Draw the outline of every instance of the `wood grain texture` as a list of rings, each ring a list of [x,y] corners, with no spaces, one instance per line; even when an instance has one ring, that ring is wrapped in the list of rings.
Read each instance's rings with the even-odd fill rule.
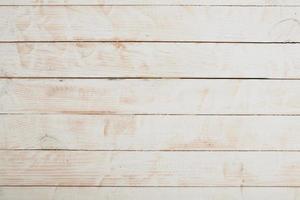
[[[1,0],[0,5],[264,5],[280,5],[284,6],[289,5],[300,5],[299,1],[295,0],[242,0],[244,1],[236,0],[62,0],[6,0]]]
[[[174,80],[163,79],[157,80],[108,80],[104,79],[94,80],[80,80],[76,79],[62,80],[48,79],[42,80],[38,79],[32,80],[0,80],[0,113],[57,113],[114,114],[300,114],[300,86],[299,81],[295,80],[291,81],[273,80]]]
[[[277,150],[300,150],[300,117],[294,116],[138,116],[94,115],[0,115],[0,149],[53,149],[110,150]]]
[[[218,6],[214,7],[188,6],[100,6],[22,6],[0,6],[0,41],[79,41],[83,40],[96,41],[211,41],[236,42],[300,42],[300,31],[299,20],[300,8],[296,7],[246,7]]]
[[[0,185],[13,186],[27,185],[52,186],[164,186],[300,186],[300,159],[299,152],[216,152],[125,152],[65,151],[0,151],[1,160],[0,167]]]
[[[285,44],[300,42],[300,2],[295,0],[278,0],[274,1],[252,0],[247,1],[151,0],[63,0],[2,0],[0,7],[0,200],[66,199],[87,199],[126,200],[151,199],[250,200],[255,199],[300,200],[300,115],[300,80],[228,80],[228,78],[300,79],[299,44]],[[183,79],[179,78],[206,78],[202,79]],[[125,80],[112,78],[130,78]]]
[[[25,188],[19,187],[0,187],[0,199],[11,200],[41,200],[39,199],[48,200],[65,200],[69,199],[78,200],[139,200],[143,199],[146,200],[170,200],[168,199],[179,200],[185,199],[194,200],[259,200],[263,199],[282,200],[300,200],[300,192],[299,188],[219,188],[176,188],[143,188],[131,187],[121,188],[97,187],[99,188],[75,187],[68,188],[64,187],[44,187],[46,188],[36,187]]]
[[[191,77],[195,78],[200,77],[213,77],[225,78],[229,77],[246,78],[300,78],[300,61],[299,57],[300,45],[296,44],[211,44],[185,43],[123,43],[118,43],[9,43],[0,45],[0,76],[3,77]]]

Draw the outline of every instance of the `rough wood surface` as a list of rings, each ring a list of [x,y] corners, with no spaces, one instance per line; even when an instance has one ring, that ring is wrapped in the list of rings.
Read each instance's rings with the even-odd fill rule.
[[[42,80],[38,79],[4,80],[0,80],[0,113],[30,113],[34,112],[38,113],[53,112],[65,113],[106,114],[300,114],[300,86],[299,81],[295,80],[291,81],[273,80],[168,80],[164,79],[156,80],[108,80],[104,79],[94,80],[77,80],[79,79],[65,80],[48,79]]]
[[[103,150],[277,150],[300,150],[300,116],[186,116],[138,116],[94,115],[0,115],[0,149],[46,149]]]
[[[0,185],[14,186],[25,185],[31,186],[35,185],[42,186],[62,186],[66,185],[71,186],[300,186],[300,157],[298,152],[190,152],[134,152],[72,151],[0,151],[1,160],[0,165]]]
[[[300,42],[299,7],[259,7],[214,6],[210,7],[192,6],[108,6],[104,7],[98,6],[0,6],[0,41],[79,41],[83,40],[96,41],[205,41],[244,42]]]
[[[244,1],[238,0],[62,0],[6,0],[1,0],[0,5],[259,5],[266,6],[270,5],[285,6],[295,6],[300,5],[299,1],[295,0],[242,0]]]
[[[104,187],[93,188],[81,187],[44,187],[46,188],[36,187],[25,188],[19,187],[0,187],[0,199],[11,200],[65,200],[69,199],[78,200],[139,200],[143,199],[146,200],[181,200],[185,199],[194,200],[261,200],[265,199],[280,200],[300,200],[300,190],[297,188],[246,188],[219,188],[189,188],[185,187],[177,188],[160,188],[162,187],[150,188],[124,187],[119,188],[113,187],[114,188]]]
[[[296,0],[249,0],[243,1],[231,0],[64,0],[1,0],[0,5],[0,200],[61,200],[65,199],[86,200],[167,200],[171,199],[208,200],[300,200],[300,80],[300,61],[299,56],[300,44],[300,2]]]
[[[0,63],[1,67],[0,74],[1,77],[197,77],[218,77],[225,78],[229,77],[242,78],[300,78],[300,61],[299,57],[300,45],[296,44],[211,44],[185,43],[74,43],[53,43],[9,43],[0,45]]]

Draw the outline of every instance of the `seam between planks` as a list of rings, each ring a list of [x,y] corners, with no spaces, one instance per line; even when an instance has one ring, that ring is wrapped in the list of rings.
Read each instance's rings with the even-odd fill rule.
[[[300,80],[300,78],[271,78],[251,77],[188,77],[190,76],[175,77],[169,76],[171,77],[154,77],[156,76],[150,77],[96,77],[77,77],[73,76],[69,77],[57,77],[55,76],[51,77],[41,76],[37,77],[23,76],[25,77],[17,76],[0,76],[0,80],[3,79],[53,79],[57,79],[61,81],[63,81],[62,79],[76,79],[80,80],[85,79],[94,79],[121,80],[158,80],[162,79],[175,80],[194,80],[192,79],[199,80],[212,80],[210,79],[217,80],[281,80]]]
[[[211,44],[209,43],[218,44],[287,44],[300,44],[300,42],[292,41],[275,42],[265,41],[259,41],[261,42],[255,41],[212,41],[192,40],[6,40],[4,41],[0,41],[0,45],[2,43],[176,43],[196,43]]]
[[[0,151],[47,151],[52,152],[50,151],[58,152],[56,151],[77,152],[222,152],[226,153],[235,152],[290,152],[295,153],[300,152],[300,150],[259,150],[253,149],[254,150],[247,149],[249,150],[241,149],[242,150],[227,149],[221,150],[223,149],[205,150],[169,150],[165,149],[159,150],[135,150],[129,149],[131,150],[122,149],[124,150],[118,149],[120,150],[112,149],[0,149]]]
[[[60,112],[37,112],[25,113],[19,112],[21,113],[15,112],[12,113],[8,112],[4,112],[0,113],[0,115],[92,115],[111,116],[242,116],[288,116],[296,116],[294,117],[300,116],[300,114],[221,114],[223,113],[217,114],[174,114],[148,113],[141,114],[141,113],[136,114],[132,113],[121,113],[117,114],[101,112],[96,112],[76,111],[62,111]]]
[[[88,6],[92,6],[111,7],[179,7],[183,6],[194,7],[300,7],[300,5],[295,4],[293,5],[277,4],[279,5],[230,5],[222,4],[224,5],[206,4],[14,4],[16,5],[8,4],[2,4],[0,7],[34,7],[55,7],[74,6],[83,6],[81,7]]]
[[[300,188],[300,184],[299,186],[285,186],[287,185],[279,186],[259,186],[251,185],[243,186],[245,185],[235,186],[225,186],[227,185],[221,186],[142,186],[144,185],[138,186],[97,186],[93,185],[89,186],[83,185],[0,185],[0,188],[5,188],[5,187],[9,188],[14,187],[36,187],[43,188],[52,187],[57,188],[55,187],[64,188],[77,188],[75,187],[82,188]]]
[[[13,113],[8,112],[4,112],[0,113],[0,115],[92,115],[111,116],[242,116],[288,116],[296,116],[294,117],[300,116],[300,114],[221,114],[223,113],[217,114],[176,114],[148,113],[143,113],[145,114],[139,113],[136,114],[132,113],[121,113],[117,114],[101,112],[96,112],[76,111],[62,111],[60,112],[31,112],[25,113],[19,112],[11,112]]]

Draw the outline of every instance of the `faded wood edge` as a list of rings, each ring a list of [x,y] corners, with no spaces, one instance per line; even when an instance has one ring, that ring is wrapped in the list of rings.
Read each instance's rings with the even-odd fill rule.
[[[3,43],[3,44],[10,43],[175,43],[200,44],[259,44],[291,44],[300,44],[300,41],[254,41],[256,40],[251,41],[251,40],[247,41],[227,40],[163,40],[165,39],[157,40],[129,40],[123,39],[115,40],[111,39],[105,40],[97,40],[99,39],[91,40],[92,39],[86,40],[82,40],[78,39],[80,40],[0,40],[0,44]],[[1,6],[0,4],[0,7],[9,7],[11,6]],[[30,7],[36,7],[34,6],[27,6]],[[71,6],[64,6],[67,7],[73,7]],[[13,6],[11,7],[16,7],[17,6]],[[79,7],[83,7],[81,6],[76,6]],[[156,7],[160,7],[162,6],[158,6]],[[117,7],[119,6],[114,6]],[[145,7],[147,6],[142,6]]]
[[[76,79],[80,80],[85,79],[92,79],[113,80],[159,80],[163,79],[174,80],[180,80],[184,79],[191,80],[205,80],[209,79],[222,80],[293,80],[291,81],[296,80],[296,81],[300,80],[300,76],[299,78],[271,78],[265,77],[267,78],[255,77],[204,77],[198,76],[193,77],[185,76],[175,76],[177,77],[171,76],[146,76],[148,77],[140,76],[109,76],[111,77],[103,76],[91,76],[93,77],[87,76],[79,76],[81,77],[75,76],[67,76],[69,77],[63,76],[12,76],[1,76],[0,74],[0,80],[3,79],[29,79],[27,80],[34,79],[56,79],[61,80],[66,79]]]
[[[280,116],[293,117],[293,116],[297,117],[300,116],[300,114],[279,114],[281,113],[275,114],[258,114],[260,113],[254,114],[227,114],[223,113],[215,114],[208,114],[210,113],[204,114],[178,114],[158,113],[130,113],[120,113],[100,112],[96,112],[76,111],[62,111],[60,112],[1,112],[0,115],[51,115],[79,115],[86,116],[84,115],[112,116],[226,116],[241,117],[246,116],[244,117],[251,116],[266,116],[264,117],[271,116],[275,116],[273,117]]]
[[[181,186],[196,187],[225,187],[229,186],[236,187],[291,187],[299,187],[299,180],[291,172],[297,172],[297,168],[299,159],[295,158],[296,153],[243,153],[217,152],[166,153],[116,152],[114,153],[108,152],[30,152],[1,152],[4,158],[4,162],[2,168],[6,166],[4,177],[0,180],[1,186],[18,186],[22,185],[31,186],[39,185],[48,186],[110,186],[117,187],[122,186],[149,187],[164,186],[173,187]],[[192,172],[205,175],[204,179],[194,179],[183,184],[177,181],[172,175],[177,173],[182,174],[181,180],[190,180]],[[154,170],[158,172],[152,179],[138,179],[132,183],[129,175],[133,174],[138,176],[142,174],[151,174],[154,166],[158,166]],[[79,182],[77,181],[79,176],[76,172],[76,168],[88,166],[85,179]],[[175,168],[168,168],[169,164],[173,164],[178,156],[181,156],[185,165],[174,165]],[[97,180],[107,174],[118,174],[119,172],[127,178],[119,178],[118,175],[106,178],[99,182]],[[219,177],[223,177],[223,170],[231,172],[225,176],[234,177],[234,179],[225,179],[220,181]],[[133,160],[142,167],[133,171],[130,162]],[[33,155],[35,159],[41,158],[50,162],[36,162],[32,161]],[[53,166],[56,173],[52,176],[52,170],[44,170],[49,166]],[[261,179],[251,179],[265,173],[267,174]],[[44,175],[49,178],[43,181],[37,177]],[[216,165],[219,167],[210,171],[210,165]],[[259,172],[254,168],[264,166],[263,170]],[[185,166],[190,166],[189,173],[185,174],[186,170]],[[64,171],[71,170],[66,176],[64,180]],[[241,165],[242,172],[234,170]],[[28,175],[28,179],[21,179],[24,174]],[[225,164],[230,161],[235,164],[229,166]],[[217,173],[217,177],[211,177],[213,173]],[[252,164],[254,160],[258,161],[257,165]],[[155,180],[164,180],[158,184]],[[279,167],[273,167],[277,162]],[[55,177],[61,177],[59,182]],[[245,173],[252,174],[247,177]],[[92,161],[94,165],[88,165]],[[75,168],[69,168],[72,164]],[[197,165],[205,167],[197,168]],[[114,171],[108,171],[104,169],[110,169]],[[200,155],[199,159],[194,159]],[[69,162],[65,162],[67,157]],[[32,166],[29,171],[28,166]],[[220,160],[216,157],[222,157]],[[17,159],[10,159],[13,157]]]
[[[76,189],[85,188],[89,188],[102,189],[100,188],[106,189],[104,188],[110,189],[117,188],[115,189],[128,188],[134,188],[138,189],[147,188],[151,189],[152,188],[160,188],[165,189],[180,188],[184,189],[184,188],[188,189],[197,188],[217,189],[220,188],[228,189],[233,188],[231,189],[238,188],[244,188],[253,189],[260,188],[262,189],[267,188],[271,188],[276,189],[276,188],[280,189],[281,188],[300,189],[300,185],[298,186],[264,186],[256,185],[258,186],[253,185],[249,186],[250,185],[236,186],[225,186],[227,185],[221,186],[217,186],[219,185],[213,186],[163,186],[159,186],[161,185],[153,186],[134,186],[136,185],[128,186],[104,186],[92,185],[88,186],[82,185],[37,185],[33,184],[35,185],[0,185],[0,189],[20,188],[24,189],[29,188],[43,189],[50,188],[54,188],[52,189],[59,188],[67,188],[65,189],[74,188],[78,188]]]
[[[245,187],[241,188],[237,187],[195,187],[197,188],[189,187],[178,187],[174,188],[170,187],[42,187],[38,186],[34,187],[24,187],[22,186],[18,187],[12,186],[14,187],[0,187],[0,197],[12,200],[37,200],[42,199],[46,200],[61,199],[70,199],[75,198],[78,200],[83,200],[88,199],[92,200],[105,199],[109,199],[136,200],[144,197],[148,200],[153,199],[159,200],[170,199],[179,200],[187,197],[192,200],[195,200],[200,198],[209,199],[217,199],[230,200],[232,199],[241,200],[264,199],[268,197],[274,200],[279,200],[283,199],[288,200],[297,200],[300,189],[297,187]]]
[[[248,152],[258,153],[261,152],[280,152],[284,153],[284,152],[288,153],[289,152],[293,153],[296,152],[300,152],[300,150],[286,150],[282,149],[272,150],[273,149],[267,150],[258,150],[252,149],[242,150],[244,149],[236,150],[232,149],[230,150],[222,149],[214,150],[216,149],[208,150],[196,150],[198,149],[192,150],[193,149],[185,150],[165,150],[167,149],[159,150],[134,150],[118,149],[120,150],[106,149],[62,149],[58,148],[48,149],[41,149],[37,148],[35,149],[0,149],[0,153],[2,151],[7,151],[16,152],[20,151],[35,152],[39,151],[54,152],[60,151],[63,152],[146,152],[175,152],[173,153],[180,152],[225,152],[223,153],[230,152],[241,152],[239,153]]]
[[[287,4],[265,3],[258,4],[244,3],[246,4],[238,3],[234,4],[225,2],[220,4],[216,3],[158,3],[160,2],[154,3],[102,3],[91,3],[87,2],[77,3],[64,3],[66,2],[60,3],[61,2],[55,3],[50,3],[52,2],[46,3],[15,3],[17,4],[9,3],[4,3],[0,2],[0,6],[113,6],[111,7],[118,6],[167,6],[187,6],[208,7],[229,7],[227,6],[234,7],[300,7],[300,4]]]

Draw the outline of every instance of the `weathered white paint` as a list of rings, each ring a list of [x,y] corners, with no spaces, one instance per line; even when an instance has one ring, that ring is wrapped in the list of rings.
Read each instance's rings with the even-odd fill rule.
[[[300,114],[300,84],[294,80],[133,80],[99,80],[31,79],[45,77],[144,77],[270,78],[299,79],[298,44],[243,44],[239,42],[300,42],[299,1],[293,0],[264,1],[260,0],[239,1],[203,0],[141,0],[63,0],[2,0],[0,6],[0,100],[0,199],[21,200],[103,199],[108,200],[168,199],[235,200],[269,199],[276,200],[298,200],[300,183],[299,124],[298,116],[259,116],[255,114]],[[252,114],[255,116],[198,116],[192,114]],[[170,115],[121,115],[117,114],[187,114],[182,116]],[[137,41],[137,43],[104,43],[99,41]],[[11,77],[26,77],[30,79],[9,80]],[[30,149],[61,149],[57,151],[43,151]],[[178,43],[178,41],[189,41],[195,43]],[[30,41],[43,41],[48,43],[34,43]],[[67,43],[52,43],[58,41],[70,41]],[[157,41],[168,41],[177,43],[161,43]],[[64,6],[60,5],[90,5],[86,6]],[[154,41],[157,43],[145,43],[140,41]],[[95,187],[91,186],[117,186],[113,187]],[[234,42],[229,44],[214,42]],[[73,151],[61,151],[66,148]],[[95,42],[79,42],[84,40]]]
[[[17,186],[21,185],[58,186],[300,186],[300,159],[299,152],[144,152],[130,151],[124,152],[82,151],[0,151],[1,162],[0,165],[0,185],[6,185]]]
[[[48,112],[56,113],[115,114],[300,114],[300,86],[299,81],[265,80],[172,80],[167,79],[151,80],[108,80],[104,79],[92,80],[82,79],[84,80],[73,79],[69,80],[43,79],[27,80],[29,79],[13,80],[2,80],[0,82],[1,93],[0,102],[0,113],[43,113]]]
[[[0,149],[52,149],[95,150],[277,150],[300,150],[300,116],[171,116],[169,115],[163,116],[95,115],[25,115],[0,115]]]
[[[295,0],[242,0],[244,1],[236,0],[62,0],[6,0],[1,0],[0,5],[259,5],[266,6],[270,5],[285,6],[295,6],[300,5],[299,1]]]
[[[296,44],[212,44],[186,43],[125,43],[121,42],[113,43],[53,43],[9,43],[0,45],[0,63],[1,67],[0,74],[1,77],[197,77],[217,77],[226,78],[230,77],[241,78],[300,78],[300,61],[299,57],[300,45]]]
[[[241,7],[229,6],[215,6],[211,7],[191,6],[108,6],[106,7],[96,6],[0,6],[0,41],[80,41],[84,40],[95,41],[208,41],[239,42],[300,42],[299,7],[253,7],[245,6]]]
[[[264,188],[227,188],[218,187],[216,188],[207,188],[203,187],[193,188],[184,187],[176,188],[167,188],[156,187],[154,188],[122,187],[76,187],[11,187],[0,187],[0,199],[11,200],[57,200],[66,200],[70,199],[75,200],[131,200],[170,200],[168,199],[177,200],[187,199],[192,200],[262,200],[266,199],[279,200],[300,200],[300,192],[298,188],[272,188],[268,187]]]

